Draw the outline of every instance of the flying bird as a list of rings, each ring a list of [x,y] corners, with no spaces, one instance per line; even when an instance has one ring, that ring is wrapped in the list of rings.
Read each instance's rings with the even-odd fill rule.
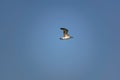
[[[62,40],[67,40],[73,38],[73,37],[68,34],[68,32],[69,30],[65,28],[61,28],[59,29],[63,30],[63,37],[59,38]]]

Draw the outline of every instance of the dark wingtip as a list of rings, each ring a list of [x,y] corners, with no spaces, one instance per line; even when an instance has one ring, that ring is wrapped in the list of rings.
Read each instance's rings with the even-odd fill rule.
[[[60,28],[62,30],[66,28]]]
[[[72,36],[70,36],[70,38],[75,38]]]
[[[68,31],[69,30],[65,28],[61,28],[59,29],[64,30]]]
[[[60,38],[58,39],[62,40],[64,39]]]

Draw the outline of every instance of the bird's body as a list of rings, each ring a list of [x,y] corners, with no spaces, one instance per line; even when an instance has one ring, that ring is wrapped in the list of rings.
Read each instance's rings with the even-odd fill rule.
[[[65,36],[67,37],[62,37],[59,39],[65,40],[70,39],[70,36]]]
[[[62,40],[67,40],[73,37],[68,34],[68,29],[64,28],[60,28],[62,31],[63,29],[63,37],[59,38]]]

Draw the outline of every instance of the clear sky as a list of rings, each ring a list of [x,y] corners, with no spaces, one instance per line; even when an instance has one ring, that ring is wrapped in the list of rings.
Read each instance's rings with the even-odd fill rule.
[[[119,33],[120,27],[120,0],[1,0],[0,3],[0,80],[120,80],[120,37]],[[75,38],[68,40],[60,40],[59,38],[63,35],[61,29],[59,28],[64,27],[69,29],[69,34]]]

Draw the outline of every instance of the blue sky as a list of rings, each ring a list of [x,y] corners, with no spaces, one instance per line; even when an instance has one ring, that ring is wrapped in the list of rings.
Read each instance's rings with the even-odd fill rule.
[[[119,30],[120,22],[119,24],[120,18],[120,4],[119,6],[120,1],[116,0],[83,0],[43,0],[45,1],[39,0],[5,0],[0,2],[0,31],[0,38],[1,36],[0,43],[0,80],[119,80],[120,68],[120,60],[119,56],[120,50],[119,51],[120,43]],[[59,28],[64,27],[69,29],[69,34],[73,36],[74,38],[70,40],[60,40],[59,38],[63,35],[61,29]]]

